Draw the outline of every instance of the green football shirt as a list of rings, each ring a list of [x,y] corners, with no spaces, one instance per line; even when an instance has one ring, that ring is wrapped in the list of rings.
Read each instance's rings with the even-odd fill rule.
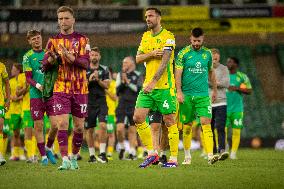
[[[31,49],[23,56],[23,63],[22,61],[24,71],[31,71],[32,73],[32,79],[36,81],[38,83],[42,85],[43,85],[44,77],[44,75],[42,71],[41,70],[42,62],[44,55],[44,50],[40,51],[35,51]],[[30,98],[42,98],[42,93],[35,87],[31,85],[30,88]]]
[[[213,68],[211,51],[207,48],[206,47],[202,47],[198,50],[194,50],[191,46],[187,46],[180,51],[179,52],[175,62],[176,69],[181,69],[183,70],[181,82],[182,84],[182,90],[185,95],[196,96],[209,96],[209,91],[208,72]]]
[[[237,91],[229,91],[229,89],[226,93],[227,99],[227,112],[231,113],[236,112],[243,112],[243,96],[241,92]],[[248,89],[252,89],[250,81],[246,74],[243,73],[238,71],[234,74],[230,74],[230,86],[234,86],[239,87],[242,85]]]

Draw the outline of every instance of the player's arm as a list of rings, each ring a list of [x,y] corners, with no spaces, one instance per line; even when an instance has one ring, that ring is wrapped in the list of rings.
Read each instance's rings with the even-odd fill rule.
[[[110,84],[110,76],[109,76],[110,74],[108,70],[108,69],[107,67],[105,71],[104,72],[104,76],[103,74],[102,79],[98,78],[96,78],[96,80],[101,87],[105,89],[108,89]]]
[[[183,103],[184,101],[184,97],[181,86],[181,81],[183,70],[183,54],[181,53],[179,53],[176,59],[175,64],[175,81],[177,93],[177,99],[179,103]]]
[[[122,78],[121,72],[117,74],[116,83],[116,94],[118,95],[120,92],[125,86],[122,82],[121,76]]]
[[[11,96],[11,101],[15,101],[15,102],[23,99],[23,95],[17,96],[16,94],[15,96]]]
[[[143,52],[139,51],[137,53],[136,58],[136,62],[137,64],[146,62],[148,60],[152,58],[161,58],[163,55],[164,51],[162,50],[154,50],[152,51],[144,54]]]
[[[58,53],[54,51],[56,50],[55,49],[52,42],[52,39],[49,39],[46,46],[46,53],[45,51],[44,57],[42,61],[42,70],[45,71],[51,68],[56,62],[59,57]]]
[[[237,90],[244,94],[249,95],[252,93],[252,89],[250,88],[251,89],[247,88],[240,88]]]
[[[18,96],[25,95],[28,91],[28,85],[24,85],[23,87],[17,87],[16,91],[16,95]]]
[[[61,49],[62,49],[62,53],[65,58],[69,60],[69,62],[70,62],[76,66],[81,68],[84,69],[88,69],[90,61],[89,52],[90,49],[87,38],[81,38],[79,42],[80,43],[80,47],[79,52],[78,54],[73,54],[64,47],[65,46],[60,45]]]
[[[43,91],[43,86],[35,81],[32,76],[32,71],[25,71],[26,79],[27,83],[41,91]]]
[[[181,79],[183,71],[183,69],[181,68],[176,68],[175,71],[175,79],[176,85],[177,95],[177,99],[179,103],[183,103],[184,101],[184,97],[182,92],[181,83]]]
[[[26,55],[24,55],[23,58],[23,63],[22,61],[23,66],[24,74],[25,72],[26,82],[26,91],[27,89],[26,93],[28,90],[28,85],[30,85],[37,88],[38,90],[42,91],[42,89],[43,87],[33,79],[32,70],[32,68],[30,64],[29,57]]]
[[[243,74],[242,76],[243,76],[242,80],[243,78],[243,83],[244,83],[246,87],[242,88],[244,87],[239,87],[238,91],[239,91],[244,94],[248,95],[252,93],[252,88],[249,78],[248,79],[247,75]]]
[[[242,88],[244,87],[238,86],[240,87],[234,86],[229,86],[228,90],[229,89],[231,91],[236,91],[241,93],[244,94],[248,95],[252,93],[252,89],[251,84],[248,77],[246,75],[242,75],[242,83],[244,83],[246,87]]]
[[[116,89],[114,88],[111,88],[107,89],[109,90],[105,89],[106,94],[114,101],[116,101],[118,98],[116,94]]]
[[[150,83],[144,88],[144,92],[147,93],[151,92],[155,87],[156,84],[159,80],[164,72],[166,68],[168,63],[169,63],[172,51],[173,50],[167,49],[165,49],[162,58],[160,65],[157,71],[153,77]]]
[[[217,97],[217,84],[215,71],[212,67],[209,71],[209,79],[212,85],[212,94],[211,99],[213,103],[216,99]]]
[[[6,97],[5,95],[6,99],[5,104],[4,106],[6,111],[8,111],[10,106],[10,101],[11,97],[10,86],[8,77],[4,79],[5,85],[5,89]]]
[[[139,79],[140,77],[139,76],[141,75],[136,75],[138,76],[138,81],[134,82],[136,81],[131,81],[133,82],[129,81],[131,82],[126,85],[134,92],[138,92],[138,91],[140,87],[139,85],[140,85],[139,81],[140,83]]]
[[[136,59],[136,63],[138,64],[143,63],[152,58],[162,58],[163,52],[162,50],[155,50],[148,53],[145,53],[145,50],[147,46],[147,42],[143,42],[146,41],[144,37],[145,36],[143,36],[137,52]]]

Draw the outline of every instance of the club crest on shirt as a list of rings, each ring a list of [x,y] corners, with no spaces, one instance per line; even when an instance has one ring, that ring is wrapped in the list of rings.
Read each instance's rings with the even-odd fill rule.
[[[73,39],[72,42],[72,49],[74,49],[76,53],[78,53],[79,45],[79,41],[78,41],[75,39]]]
[[[207,54],[203,53],[202,56],[203,59],[206,59],[207,58]]]

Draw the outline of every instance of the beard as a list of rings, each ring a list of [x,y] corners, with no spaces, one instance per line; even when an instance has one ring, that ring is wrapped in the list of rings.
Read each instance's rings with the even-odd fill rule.
[[[92,59],[91,62],[93,64],[97,64],[99,61],[96,59]]]
[[[154,24],[151,22],[147,23],[147,25],[148,29],[152,29],[156,27],[156,24]]]
[[[193,49],[195,50],[199,50],[200,49],[202,45],[192,45]]]

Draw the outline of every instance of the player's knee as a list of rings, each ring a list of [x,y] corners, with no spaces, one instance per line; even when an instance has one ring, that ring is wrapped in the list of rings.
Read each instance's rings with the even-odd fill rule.
[[[83,133],[84,128],[82,127],[74,127],[74,131],[78,133]]]
[[[204,118],[200,120],[201,125],[206,125],[211,124],[211,119],[209,118]]]
[[[19,130],[15,130],[13,133],[15,138],[19,138],[20,136],[20,131]]]
[[[154,132],[158,132],[160,129],[159,125],[151,124],[151,130]]]
[[[166,115],[168,116],[164,116],[163,120],[164,120],[166,126],[169,127],[175,124],[175,120],[174,120],[173,116]]]
[[[122,133],[124,130],[124,124],[123,126],[121,125],[117,127],[117,131],[118,133]]]
[[[42,133],[43,131],[43,127],[39,126],[37,127],[35,127],[35,131],[38,133]]]
[[[108,130],[107,129],[106,123],[100,123],[100,129],[106,131],[104,130]]]
[[[139,124],[143,123],[145,120],[144,118],[143,120],[143,116],[136,114],[135,115],[134,113],[133,118],[134,123]]]

